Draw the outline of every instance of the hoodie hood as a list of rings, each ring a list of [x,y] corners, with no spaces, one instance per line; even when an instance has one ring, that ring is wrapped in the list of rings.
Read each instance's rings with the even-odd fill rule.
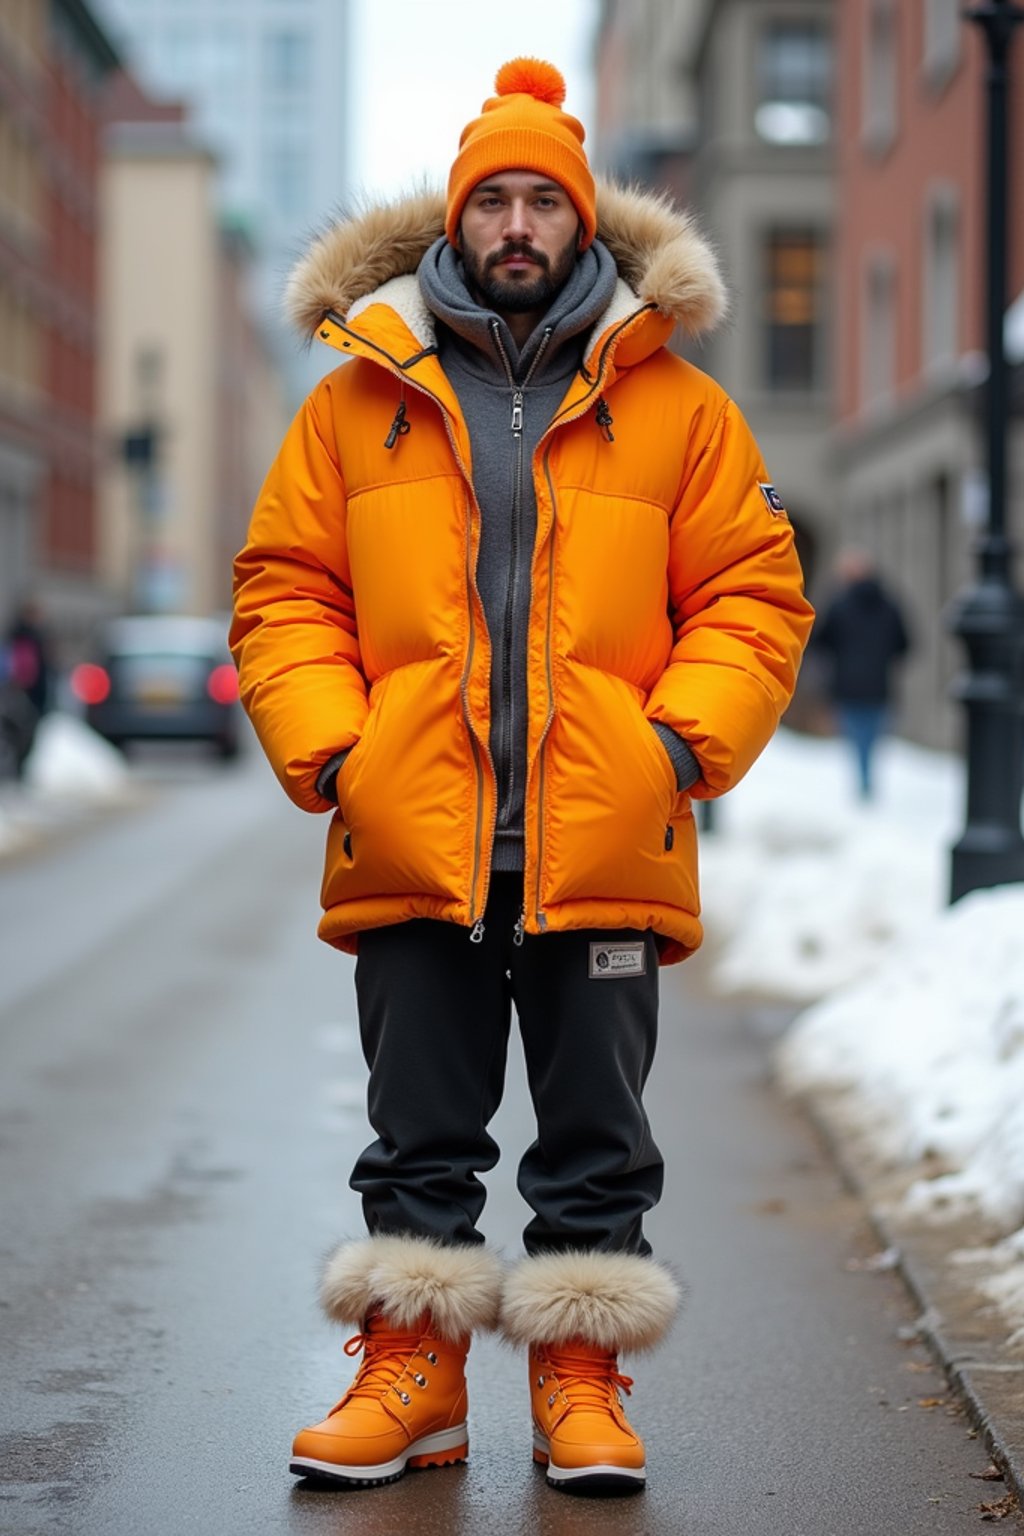
[[[432,246],[418,267],[417,278],[424,300],[434,316],[487,360],[487,374],[500,365],[492,330],[496,328],[515,377],[520,380],[529,373],[543,346],[543,376],[550,376],[551,366],[566,342],[591,329],[612,301],[617,279],[615,265],[607,249],[598,239],[578,255],[567,279],[522,349],[518,346],[505,319],[476,300],[467,286],[462,258],[444,236]],[[576,361],[561,372],[574,372]]]
[[[372,205],[332,225],[314,241],[290,274],[285,296],[286,314],[305,339],[311,338],[328,311],[351,321],[373,296],[396,303],[414,334],[428,342],[433,323],[414,278],[425,253],[444,235],[445,197],[439,190],[409,195],[393,203]],[[641,304],[651,305],[695,339],[716,327],[726,311],[726,296],[716,257],[690,217],[662,195],[601,181],[598,186],[598,236],[609,249],[622,283]],[[390,292],[378,293],[387,284]]]

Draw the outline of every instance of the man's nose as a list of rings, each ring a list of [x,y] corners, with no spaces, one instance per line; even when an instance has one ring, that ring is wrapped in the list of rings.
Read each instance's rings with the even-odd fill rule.
[[[510,201],[504,223],[503,235],[506,240],[521,240],[528,239],[533,231],[533,224],[528,202],[524,199],[516,199]]]

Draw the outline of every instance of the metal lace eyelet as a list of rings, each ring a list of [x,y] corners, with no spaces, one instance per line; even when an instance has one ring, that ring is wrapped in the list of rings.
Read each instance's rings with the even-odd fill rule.
[[[557,1395],[558,1394],[554,1393],[549,1396],[548,1401],[548,1406],[552,1408],[556,1400]]]
[[[537,1380],[536,1384],[538,1388],[542,1388],[545,1383],[545,1378],[542,1374]]]
[[[438,1362],[438,1358],[436,1354],[432,1352],[427,1352],[426,1358],[431,1365],[436,1365]]]
[[[414,1373],[413,1379],[418,1387],[424,1388],[428,1385],[427,1378],[418,1373]]]
[[[402,1403],[405,1405],[409,1405],[411,1401],[410,1395],[403,1391],[399,1391],[398,1394]]]

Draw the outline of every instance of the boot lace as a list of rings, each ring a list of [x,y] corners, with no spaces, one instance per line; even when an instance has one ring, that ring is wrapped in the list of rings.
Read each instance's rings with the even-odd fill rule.
[[[578,1355],[559,1352],[549,1354],[545,1362],[557,1382],[557,1387],[575,1406],[608,1407],[608,1393],[620,1389],[630,1396],[634,1380],[618,1372],[616,1356],[612,1355]]]
[[[378,1399],[390,1390],[395,1392],[403,1402],[408,1402],[408,1394],[396,1384],[408,1367],[411,1360],[419,1351],[422,1336],[418,1333],[399,1333],[389,1330],[379,1333],[371,1329],[352,1336],[343,1346],[345,1355],[353,1357],[363,1351],[363,1357],[353,1381],[342,1398],[332,1411],[359,1398]]]

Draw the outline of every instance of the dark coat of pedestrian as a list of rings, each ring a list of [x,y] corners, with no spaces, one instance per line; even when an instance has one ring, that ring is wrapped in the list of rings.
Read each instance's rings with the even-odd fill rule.
[[[862,798],[870,798],[873,793],[873,760],[875,746],[887,727],[892,695],[894,664],[908,652],[910,643],[906,623],[899,604],[883,585],[869,556],[852,550],[841,555],[836,568],[843,587],[822,612],[813,631],[812,644],[827,654],[830,662],[829,695],[834,704],[841,731],[855,749]]]

